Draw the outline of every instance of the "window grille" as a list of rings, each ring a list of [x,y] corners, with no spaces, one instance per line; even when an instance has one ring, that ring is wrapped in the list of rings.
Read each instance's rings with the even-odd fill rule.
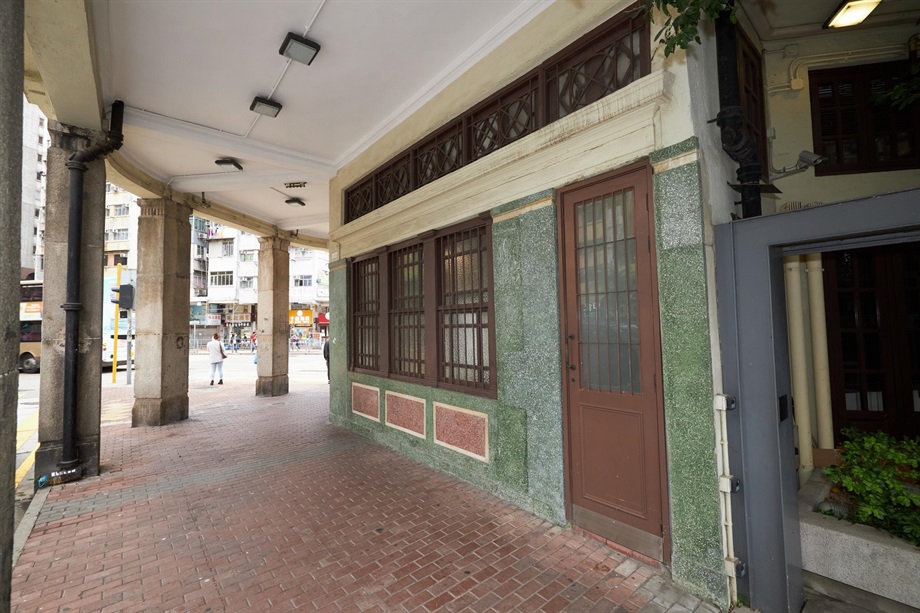
[[[378,172],[376,180],[377,189],[376,206],[380,207],[408,193],[411,189],[409,155],[404,155]]]
[[[448,127],[418,146],[416,153],[416,162],[418,185],[422,186],[450,173],[459,168],[463,165],[463,123],[458,121]]]
[[[513,86],[510,90],[497,95],[468,116],[470,128],[471,146],[473,159],[478,159],[511,143],[539,129],[538,116],[539,111],[538,100],[538,75],[534,74]]]
[[[648,40],[647,17],[643,15],[619,23],[617,27],[571,47],[561,57],[546,68],[547,121],[551,122],[566,116],[622,88],[648,73]]]
[[[233,256],[234,252],[234,240],[225,240],[221,242],[222,256],[229,256]]]
[[[294,287],[312,287],[312,275],[295,275],[293,278],[294,283]]]
[[[390,344],[391,354],[390,369],[393,374],[419,378],[425,376],[425,329],[423,261],[423,244],[417,244],[389,253],[390,289],[390,308],[389,312],[391,340]]]
[[[494,319],[491,295],[491,220],[475,220],[432,234],[419,241],[401,245],[352,263],[350,268],[352,327],[351,368],[481,395],[495,396],[496,390],[494,367]]]
[[[492,382],[492,370],[490,356],[490,290],[486,265],[489,260],[485,225],[442,236],[438,241],[438,251],[441,258],[441,281],[439,289],[438,325],[440,331],[439,358],[441,369],[441,378],[444,382],[465,387],[486,388]]]
[[[353,292],[353,320],[354,342],[352,354],[354,368],[375,371],[379,370],[380,358],[379,336],[380,330],[380,280],[379,259],[375,257],[354,263],[352,267],[354,285]]]

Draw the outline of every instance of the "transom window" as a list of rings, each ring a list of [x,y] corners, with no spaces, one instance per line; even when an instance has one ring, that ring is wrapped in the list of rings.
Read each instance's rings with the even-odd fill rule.
[[[491,220],[477,219],[356,260],[350,266],[352,326],[351,368],[355,370],[399,379],[403,378],[434,386],[494,397],[496,393],[492,291]]]
[[[240,277],[240,289],[254,289],[255,285],[255,281],[254,277]]]
[[[294,287],[312,287],[312,275],[293,275],[293,283]]]
[[[648,16],[636,6],[623,11],[612,19],[573,43],[543,64],[436,130],[345,190],[345,223],[353,221],[423,186],[485,156],[601,99],[650,73],[650,33]]]

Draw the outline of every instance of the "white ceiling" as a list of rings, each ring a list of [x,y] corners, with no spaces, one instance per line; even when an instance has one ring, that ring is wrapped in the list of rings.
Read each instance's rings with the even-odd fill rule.
[[[123,156],[151,176],[182,192],[197,194],[285,229],[323,238],[328,234],[328,181],[340,167],[549,4],[543,0],[91,0],[91,12],[98,70],[105,105],[118,98],[126,104]],[[310,66],[288,61],[278,50],[289,30],[315,41],[323,47]],[[277,118],[261,117],[248,109],[254,96],[270,97],[284,106]],[[237,158],[245,171],[224,173],[214,163],[221,157]],[[304,199],[308,206],[292,208],[283,201],[292,195]],[[284,182],[308,181],[307,188],[285,189]]]
[[[126,104],[124,158],[177,192],[195,194],[284,229],[319,238],[328,236],[328,183],[337,170],[546,7],[553,0],[88,0],[96,53],[96,66],[105,106],[118,98]],[[839,0],[744,0],[742,4],[763,40],[818,33]],[[323,46],[311,67],[289,61],[277,52],[288,31],[306,36]],[[884,0],[867,25],[917,20],[919,0]],[[270,97],[284,106],[277,118],[262,117],[248,110],[254,96]],[[213,162],[222,157],[235,157],[244,167],[243,172],[223,173]],[[308,204],[294,209],[283,202],[294,195]],[[283,183],[307,181],[306,188],[286,189]],[[614,0],[558,0],[566,2]]]

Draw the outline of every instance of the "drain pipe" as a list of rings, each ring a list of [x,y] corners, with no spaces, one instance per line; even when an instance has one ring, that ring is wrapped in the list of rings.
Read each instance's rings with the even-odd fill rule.
[[[80,301],[80,283],[84,174],[88,170],[87,163],[99,159],[120,148],[123,142],[122,130],[124,106],[123,102],[116,100],[112,106],[109,128],[105,142],[80,150],[71,155],[66,164],[70,172],[66,293],[66,302],[61,306],[65,312],[64,382],[62,456],[58,470],[51,473],[51,484],[58,484],[80,479],[82,475],[76,441],[76,413],[79,328],[79,314],[83,307]]]
[[[717,62],[720,110],[715,121],[721,130],[722,148],[739,166],[737,173],[738,184],[730,185],[741,193],[742,218],[761,216],[761,185],[762,168],[757,156],[757,143],[744,127],[738,74],[736,26],[731,19],[731,11],[722,11],[715,21],[715,30],[717,49]]]

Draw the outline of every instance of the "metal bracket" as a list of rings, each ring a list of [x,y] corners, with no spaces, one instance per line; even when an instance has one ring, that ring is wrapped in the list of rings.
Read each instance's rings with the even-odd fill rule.
[[[731,494],[739,493],[741,489],[741,479],[732,475],[724,475],[719,477],[719,488],[721,492]]]
[[[746,563],[737,558],[724,558],[724,572],[726,576],[738,578],[745,576],[747,571]]]
[[[715,409],[721,411],[732,411],[736,409],[737,405],[735,397],[724,394],[716,394],[715,399]]]

